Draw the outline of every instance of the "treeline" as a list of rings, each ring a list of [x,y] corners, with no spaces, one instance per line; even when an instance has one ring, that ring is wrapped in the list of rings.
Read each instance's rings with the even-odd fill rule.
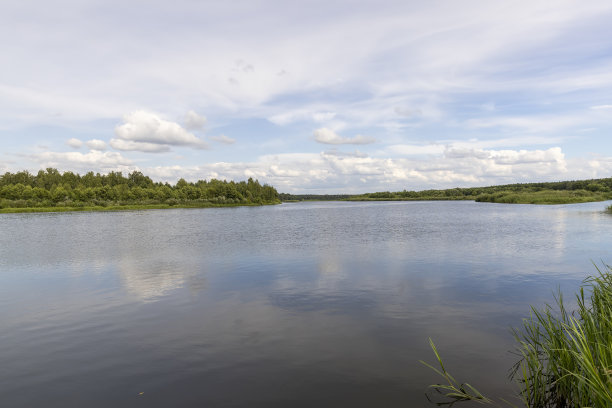
[[[212,179],[208,181],[200,180],[194,183],[181,179],[174,185],[154,181],[140,172],[134,171],[125,176],[120,172],[112,172],[104,174],[89,172],[82,176],[71,172],[60,173],[57,169],[47,168],[34,175],[26,171],[14,173],[8,172],[0,176],[0,209],[17,208],[62,207],[74,208],[85,207],[115,207],[141,205],[146,206],[187,206],[202,207],[214,205],[250,205],[279,203],[279,195],[275,188],[266,184],[262,185],[256,180],[250,178],[246,181],[237,182]]]
[[[385,192],[368,193],[352,196],[348,199],[354,201],[399,200],[473,200],[481,202],[516,203],[539,203],[543,204],[600,201],[612,199],[612,178],[570,181],[510,184],[484,187],[459,188],[436,190]]]

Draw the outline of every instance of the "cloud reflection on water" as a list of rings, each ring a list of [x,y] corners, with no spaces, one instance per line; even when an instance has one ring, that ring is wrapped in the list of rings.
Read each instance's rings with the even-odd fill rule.
[[[13,378],[21,378],[26,389],[36,386],[38,394],[61,399],[59,384],[86,378],[75,397],[85,401],[92,395],[113,406],[96,386],[101,383],[121,396],[127,385],[143,385],[159,407],[189,397],[216,407],[227,400],[261,402],[262,407],[297,399],[312,406],[325,406],[335,397],[353,407],[364,406],[372,396],[399,406],[422,400],[424,387],[437,379],[416,362],[420,359],[431,361],[427,338],[434,338],[454,374],[488,388],[503,389],[512,341],[508,330],[528,312],[528,305],[549,301],[556,284],[572,289],[592,270],[588,259],[609,255],[611,218],[592,205],[545,207],[466,203],[428,203],[321,203],[259,208],[153,212],[68,214],[51,217],[24,216],[3,218],[0,246],[4,271],[0,276],[0,350],[7,358],[5,384],[14,384]],[[37,396],[16,392],[10,394],[17,399]],[[31,256],[20,246],[28,241]]]

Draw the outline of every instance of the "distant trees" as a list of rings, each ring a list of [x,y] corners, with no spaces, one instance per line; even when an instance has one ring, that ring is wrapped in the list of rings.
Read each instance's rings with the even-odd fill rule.
[[[194,183],[181,179],[174,185],[154,181],[140,172],[134,171],[125,176],[120,172],[112,172],[104,174],[89,172],[82,176],[71,172],[60,173],[57,169],[47,168],[34,175],[26,171],[14,173],[8,172],[0,176],[0,208],[49,207],[117,206],[139,204],[200,205],[205,206],[208,202],[216,205],[267,204],[280,202],[278,192],[271,186],[259,182],[250,178],[246,181],[237,182],[212,179],[208,181],[200,180]]]
[[[366,193],[361,195],[351,196],[349,200],[365,201],[372,200],[471,200],[487,202],[512,203],[565,203],[603,200],[612,198],[612,178],[571,181],[512,184],[485,187],[461,188],[438,190],[411,191]]]

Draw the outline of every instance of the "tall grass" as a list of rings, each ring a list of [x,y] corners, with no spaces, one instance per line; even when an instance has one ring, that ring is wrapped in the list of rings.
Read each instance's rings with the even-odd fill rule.
[[[554,305],[547,305],[542,311],[532,307],[530,316],[524,320],[522,328],[513,330],[517,344],[517,351],[520,359],[511,370],[511,376],[518,383],[520,396],[525,405],[530,408],[577,407],[607,408],[612,407],[612,268],[606,265],[604,271],[598,269],[598,274],[587,279],[576,296],[577,308],[573,313],[566,310],[561,293],[556,296]],[[442,370],[435,370],[446,379],[447,384],[436,384],[431,387],[447,398],[446,405],[462,401],[474,401],[489,404],[502,405],[482,395],[471,386],[462,388],[446,371],[432,342],[432,346]]]

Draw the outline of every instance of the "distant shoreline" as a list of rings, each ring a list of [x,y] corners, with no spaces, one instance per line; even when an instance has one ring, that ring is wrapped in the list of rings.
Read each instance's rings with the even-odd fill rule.
[[[345,200],[346,201],[356,202],[371,201],[463,201],[486,202],[505,204],[522,204],[545,205],[577,204],[591,202],[601,202],[611,200],[612,198],[588,197],[559,197],[559,201],[549,200],[539,200],[537,196],[531,197],[528,196],[519,200],[510,202],[500,201],[490,201],[478,200],[471,198],[393,198],[389,199],[367,198],[353,198]]]
[[[486,202],[516,204],[569,204],[612,200],[612,177],[604,179],[516,184],[481,187],[457,188],[436,190],[385,192],[366,193],[357,195],[322,195],[310,194],[296,195],[283,193],[279,194],[280,201],[329,201],[333,200],[348,201],[425,201],[448,200],[472,200],[478,202]]]
[[[409,201],[413,202],[422,201],[478,201],[471,199],[447,198],[438,198],[420,199],[412,198],[401,199],[397,198],[393,199],[381,199],[335,199],[331,200],[327,199],[289,200],[261,204],[253,203],[248,203],[220,204],[216,203],[178,204],[174,205],[164,204],[128,205],[93,206],[73,207],[38,207],[16,208],[6,208],[0,209],[0,214],[37,213],[72,212],[111,212],[130,211],[153,210],[178,209],[192,209],[215,208],[240,207],[251,207],[271,205],[277,205],[283,203],[314,202],[332,201],[343,202],[386,202]],[[607,198],[602,200],[590,200],[570,202],[554,203],[534,203],[530,202],[516,203],[500,203],[503,204],[517,204],[550,205],[577,204],[591,202],[601,202],[611,200]],[[612,213],[612,205],[605,210]]]
[[[6,208],[0,209],[0,214],[33,213],[71,212],[108,212],[131,211],[145,210],[182,209],[216,208],[235,207],[251,207],[255,206],[276,205],[282,202],[274,202],[258,204],[259,203],[247,203],[221,204],[213,203],[191,204],[178,204],[174,205],[164,204],[128,205],[93,206],[73,207],[36,207],[14,208]]]
[[[535,197],[526,197],[521,201],[503,202],[505,201],[483,201],[472,198],[433,197],[417,198],[379,198],[357,197],[350,197],[342,199],[328,199],[323,197],[319,199],[315,198],[282,200],[283,203],[312,202],[336,201],[353,202],[385,202],[408,201],[416,202],[417,201],[463,201],[488,202],[506,204],[523,204],[548,205],[577,204],[591,202],[600,202],[612,200],[612,197],[596,197],[592,196],[582,197],[559,197],[558,201],[548,200],[539,200]]]

